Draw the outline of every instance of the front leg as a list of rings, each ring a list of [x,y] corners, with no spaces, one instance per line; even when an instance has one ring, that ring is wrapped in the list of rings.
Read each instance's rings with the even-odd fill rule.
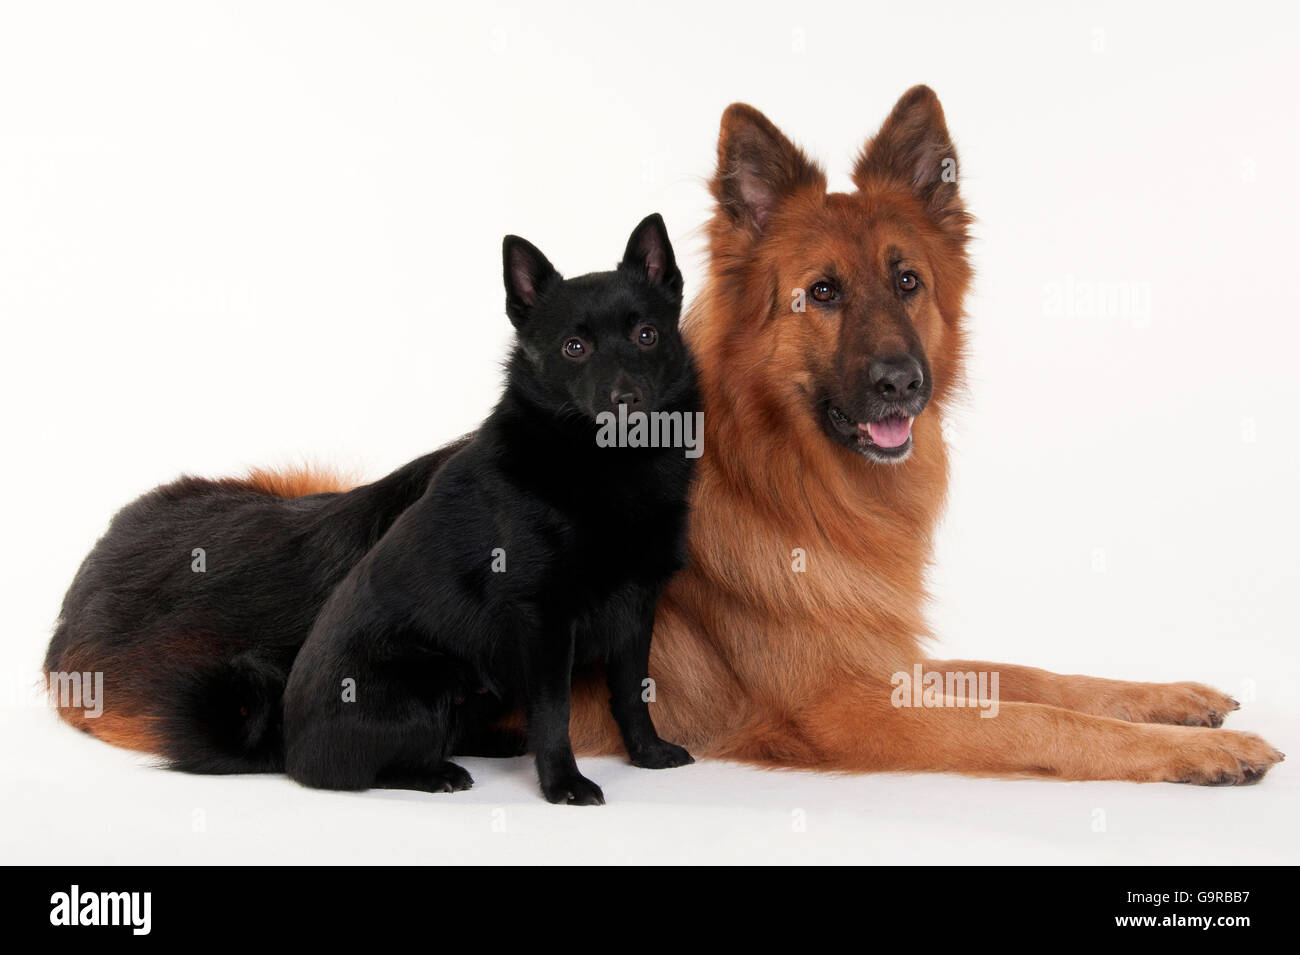
[[[695,761],[684,748],[664,740],[658,735],[650,715],[643,682],[648,678],[650,644],[658,595],[655,591],[636,593],[629,602],[629,610],[623,614],[613,614],[608,626],[628,628],[631,636],[622,638],[616,630],[611,635],[617,642],[607,661],[607,682],[611,694],[610,705],[632,763],[639,767],[656,769],[682,766]]]
[[[549,802],[577,805],[604,805],[603,794],[599,786],[579,773],[569,737],[571,682],[574,651],[573,629],[567,626],[563,636],[554,634],[535,639],[530,657],[527,678],[527,733],[529,745],[535,756],[541,789]]]
[[[1237,701],[1213,688],[1197,683],[1141,683],[1078,675],[1064,675],[1030,667],[971,661],[929,661],[924,662],[926,671],[999,673],[999,698],[1009,702],[1040,703],[1085,713],[1133,722],[1215,727],[1221,726],[1227,714],[1239,708]]]
[[[806,753],[808,763],[824,770],[877,771],[943,771],[989,776],[1038,776],[1069,780],[1167,781],[1205,785],[1242,785],[1256,782],[1285,755],[1254,734],[1205,727],[1132,723],[1036,703],[1002,702],[995,718],[985,718],[982,711],[946,698],[943,706],[896,706],[887,688],[854,684],[825,687],[815,704],[802,713],[797,728],[765,727],[763,735],[751,733],[733,749],[741,759],[770,760],[772,751]]]

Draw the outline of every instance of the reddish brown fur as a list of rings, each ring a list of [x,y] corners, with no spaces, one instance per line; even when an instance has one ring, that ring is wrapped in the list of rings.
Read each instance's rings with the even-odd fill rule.
[[[154,729],[158,718],[150,712],[147,668],[141,666],[138,658],[118,655],[106,657],[101,653],[80,645],[74,645],[65,650],[58,670],[63,673],[91,674],[99,672],[104,674],[102,713],[92,717],[82,705],[60,705],[74,701],[60,699],[58,684],[52,678],[48,688],[50,700],[60,718],[70,725],[112,745],[144,752],[159,753],[163,741]]]
[[[321,493],[339,493],[352,489],[357,483],[334,471],[310,466],[289,468],[254,468],[243,478],[233,480],[233,482],[259,492],[284,498],[295,498]]]
[[[104,742],[127,749],[153,754],[161,753],[162,740],[154,728],[155,717],[145,714],[127,714],[107,710],[97,718],[88,718],[80,709],[58,708],[59,715],[70,725],[87,733]]]
[[[937,770],[1062,778],[1237,782],[1255,779],[1282,755],[1256,736],[1208,728],[1237,705],[1226,696],[1199,684],[1133,684],[990,663],[925,661],[928,668],[999,671],[1002,712],[989,720],[969,708],[907,709],[890,705],[890,676],[923,660],[925,573],[949,470],[940,421],[961,381],[964,343],[962,303],[971,275],[965,252],[968,219],[955,189],[934,189],[916,174],[953,155],[938,99],[926,88],[906,93],[855,168],[856,193],[826,195],[824,174],[750,106],[732,105],[722,119],[708,280],[686,320],[702,375],[706,437],[693,503],[689,568],[673,581],[659,609],[650,669],[658,684],[652,713],[661,732],[699,755],[831,770]],[[868,318],[837,323],[789,313],[789,289],[809,286],[828,262],[869,294],[888,248],[900,246],[932,293],[912,322],[931,364],[935,386],[932,402],[914,423],[915,451],[901,464],[874,464],[828,439],[809,410],[810,384],[851,350],[888,335]],[[572,733],[579,753],[616,754],[622,750],[601,686],[593,680],[575,688]],[[806,551],[807,572],[792,572],[793,548]],[[1125,721],[1195,724],[1161,727]]]

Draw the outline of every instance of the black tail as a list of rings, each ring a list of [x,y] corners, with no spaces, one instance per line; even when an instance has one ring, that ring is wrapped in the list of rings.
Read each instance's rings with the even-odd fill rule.
[[[180,677],[174,687],[174,711],[161,717],[162,754],[173,769],[187,772],[216,774],[282,772],[284,767],[282,736],[282,700],[287,674],[281,667],[246,652],[227,660],[217,661]]]

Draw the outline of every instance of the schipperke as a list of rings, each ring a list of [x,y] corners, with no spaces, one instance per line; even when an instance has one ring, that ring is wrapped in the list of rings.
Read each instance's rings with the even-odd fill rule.
[[[604,665],[614,714],[633,764],[652,769],[692,763],[686,750],[658,737],[643,697],[656,602],[669,577],[684,565],[687,498],[695,454],[666,442],[615,440],[611,422],[695,417],[698,399],[694,366],[678,330],[683,283],[662,219],[655,213],[638,225],[616,270],[564,280],[536,247],[512,235],[503,244],[507,313],[517,332],[503,395],[484,424],[330,595],[293,665],[284,699],[285,770],[302,784],[329,789],[394,788],[444,792],[468,788],[472,777],[449,759],[483,714],[482,699],[523,709],[544,796],[554,803],[602,804],[603,792],[578,771],[569,736],[570,689],[575,667]]]

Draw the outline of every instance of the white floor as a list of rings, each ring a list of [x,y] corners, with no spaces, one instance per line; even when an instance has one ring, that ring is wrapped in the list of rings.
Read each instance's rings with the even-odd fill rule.
[[[606,807],[553,807],[541,800],[530,760],[463,760],[477,780],[473,790],[451,796],[386,792],[339,794],[308,791],[282,777],[196,777],[157,770],[138,758],[75,733],[38,707],[0,711],[0,743],[8,767],[0,783],[0,859],[7,863],[75,864],[448,863],[815,863],[957,864],[980,863],[1295,863],[1300,839],[1300,819],[1295,812],[1300,783],[1295,762],[1280,765],[1257,787],[1217,789],[1169,785],[974,780],[951,776],[836,776],[772,771],[714,762],[663,772],[637,770],[615,759],[583,760],[584,771],[603,786]],[[1277,742],[1295,736],[1295,724],[1253,712],[1248,724]]]

